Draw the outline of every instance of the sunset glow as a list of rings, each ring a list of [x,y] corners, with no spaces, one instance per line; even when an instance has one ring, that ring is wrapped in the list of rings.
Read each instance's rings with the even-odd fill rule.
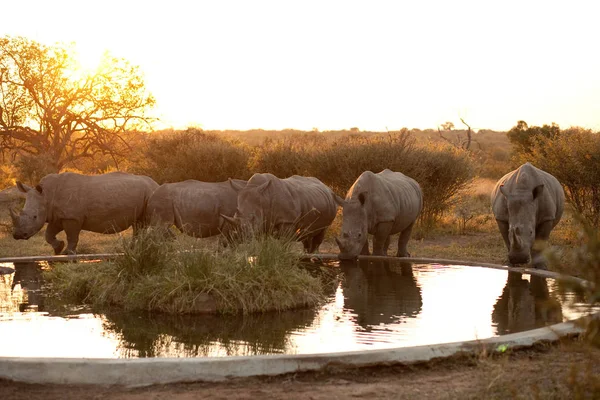
[[[403,128],[433,128],[446,121],[453,121],[458,128],[462,117],[475,129],[508,130],[520,119],[532,124],[558,123],[561,127],[580,126],[600,130],[600,55],[597,50],[596,5],[593,1],[559,2],[527,1],[492,3],[476,1],[367,2],[345,1],[175,1],[150,3],[139,1],[63,1],[10,2],[2,6],[5,17],[0,27],[0,35],[23,36],[44,43],[75,42],[84,68],[94,67],[105,50],[142,68],[149,89],[157,99],[156,112],[166,127],[183,128],[193,125],[208,129],[334,129],[389,130]]]

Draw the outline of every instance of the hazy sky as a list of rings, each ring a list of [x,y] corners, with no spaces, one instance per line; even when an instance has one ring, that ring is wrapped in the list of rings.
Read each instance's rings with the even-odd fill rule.
[[[461,116],[475,129],[509,130],[520,119],[534,125],[555,122],[564,128],[574,125],[600,130],[600,32],[598,28],[599,3],[595,1],[493,1],[416,1],[307,1],[222,1],[55,1],[2,1],[0,35],[25,36],[44,43],[75,42],[87,63],[97,60],[105,49],[138,65],[144,70],[148,87],[158,100],[157,111],[167,125],[182,129],[190,124],[208,129],[341,129],[355,127],[365,130],[412,128],[433,128],[448,120],[460,127]]]

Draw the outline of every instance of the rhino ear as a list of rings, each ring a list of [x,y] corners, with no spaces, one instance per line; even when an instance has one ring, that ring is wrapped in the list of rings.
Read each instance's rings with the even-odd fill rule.
[[[263,192],[266,190],[271,183],[273,181],[269,180],[268,181],[264,183],[257,187],[257,191],[262,193]]]
[[[505,187],[504,189],[504,185],[500,185],[499,190],[506,198],[508,196],[508,192],[507,194]]]
[[[16,185],[20,192],[27,193],[30,189],[31,191],[31,187],[28,187],[30,186],[24,184],[17,180]]]
[[[537,186],[533,189],[533,199],[535,199],[542,194],[544,187],[544,186],[545,185],[541,184]]]
[[[245,186],[246,185],[237,182],[230,178],[228,178],[230,185],[236,192],[242,190]]]
[[[38,186],[37,184],[35,188],[41,195],[43,191],[43,190],[42,186],[38,184]]]
[[[366,192],[362,192],[358,195],[358,199],[363,207],[368,197],[368,192],[364,191]]]
[[[335,193],[333,194],[334,200],[339,206],[343,206],[344,202],[344,199],[339,196]]]

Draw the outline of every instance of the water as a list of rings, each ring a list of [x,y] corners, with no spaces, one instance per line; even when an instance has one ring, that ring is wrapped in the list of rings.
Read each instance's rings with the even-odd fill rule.
[[[531,329],[579,317],[590,310],[580,297],[554,280],[487,268],[422,264],[361,262],[339,266],[340,280],[338,287],[325,304],[317,308],[244,316],[184,316],[123,312],[116,310],[93,312],[86,306],[58,307],[53,300],[45,298],[40,266],[34,263],[17,265],[13,274],[4,264],[0,268],[0,356],[45,357],[127,358],[144,357],[192,357],[273,354],[302,354],[401,347],[488,338],[492,336]]]

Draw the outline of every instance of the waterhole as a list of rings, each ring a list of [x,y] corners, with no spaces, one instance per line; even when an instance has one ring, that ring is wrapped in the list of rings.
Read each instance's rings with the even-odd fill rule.
[[[125,312],[117,310],[93,310],[84,305],[58,306],[56,301],[45,297],[40,264],[30,263],[0,266],[0,357],[68,357],[101,358],[174,357],[218,357],[275,354],[307,354],[402,347],[480,339],[527,330],[576,318],[593,311],[573,289],[552,279],[494,269],[456,265],[414,264],[403,262],[362,261],[355,263],[332,265],[338,271],[339,281],[326,302],[316,308],[248,315],[177,315]]]

